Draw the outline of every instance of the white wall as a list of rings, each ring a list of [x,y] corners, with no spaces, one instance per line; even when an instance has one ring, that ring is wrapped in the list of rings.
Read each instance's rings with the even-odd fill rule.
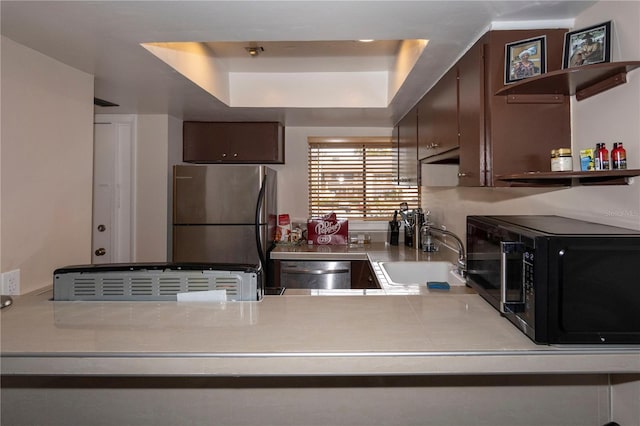
[[[577,187],[566,189],[480,188],[423,188],[423,208],[431,210],[434,221],[444,224],[460,235],[465,235],[466,214],[555,214],[636,229],[640,229],[640,178],[635,178],[633,184],[626,186],[611,186]],[[627,74],[628,83],[580,102],[572,101],[573,152],[589,147],[595,147],[596,142],[606,142],[610,151],[615,141],[623,142],[627,151],[628,168],[640,169],[640,69]],[[640,60],[640,2],[603,1],[596,4],[578,17],[575,22],[575,29],[583,28],[610,20],[614,21],[612,36],[613,60]]]
[[[21,273],[21,293],[25,293],[51,284],[53,269],[67,265],[91,263],[92,182],[93,144],[93,76],[69,67],[2,36],[1,41],[1,154],[0,265],[2,272],[19,269]]]
[[[167,236],[169,184],[168,166],[169,162],[169,115],[138,115],[138,134],[136,158],[136,192],[135,215],[136,228],[134,261],[139,262],[159,262],[167,260],[168,241]]]

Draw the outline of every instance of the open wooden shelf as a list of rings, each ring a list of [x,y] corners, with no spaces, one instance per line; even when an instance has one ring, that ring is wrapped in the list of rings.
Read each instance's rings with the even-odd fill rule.
[[[629,184],[629,179],[635,176],[640,176],[640,169],[626,169],[622,170],[596,171],[550,172],[533,172],[495,176],[497,180],[508,182],[513,186],[561,186],[584,185],[624,185]]]
[[[525,79],[509,85],[497,91],[495,95],[504,95],[516,97],[520,95],[563,95],[567,96],[576,95],[576,100],[581,100],[605,91],[618,85],[626,83],[626,73],[640,67],[640,61],[626,61],[622,62],[601,63],[553,71]]]

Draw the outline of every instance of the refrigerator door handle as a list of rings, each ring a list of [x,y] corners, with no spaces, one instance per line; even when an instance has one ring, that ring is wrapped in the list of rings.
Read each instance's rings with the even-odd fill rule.
[[[265,256],[262,249],[261,223],[261,207],[265,196],[266,184],[267,177],[265,173],[260,191],[258,196],[255,213],[255,231],[256,243],[262,271],[265,270],[266,265],[266,261]]]

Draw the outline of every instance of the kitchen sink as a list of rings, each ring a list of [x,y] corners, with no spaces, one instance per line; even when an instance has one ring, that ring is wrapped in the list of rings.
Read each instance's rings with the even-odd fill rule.
[[[457,273],[456,266],[449,262],[441,261],[398,261],[394,262],[380,262],[381,269],[385,277],[390,285],[412,285],[419,284],[424,285],[428,282],[447,282],[451,286],[462,286],[466,285],[466,281]]]

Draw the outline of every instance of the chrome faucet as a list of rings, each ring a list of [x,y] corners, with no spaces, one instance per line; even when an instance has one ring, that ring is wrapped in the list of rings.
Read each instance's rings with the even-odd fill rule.
[[[443,228],[433,227],[431,222],[425,221],[420,230],[420,234],[429,236],[432,232],[436,232],[442,235],[452,237],[456,241],[458,254],[457,267],[458,272],[462,277],[466,277],[466,256],[464,246],[462,240],[454,233]],[[423,249],[426,251],[435,251],[435,247],[433,244],[429,244],[428,239],[427,242],[423,242]]]

